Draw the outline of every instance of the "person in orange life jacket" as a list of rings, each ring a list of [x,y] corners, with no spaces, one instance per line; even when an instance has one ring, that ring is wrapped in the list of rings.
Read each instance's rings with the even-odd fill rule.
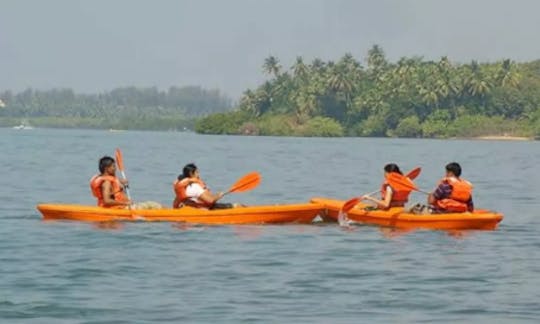
[[[446,175],[439,183],[437,188],[428,197],[428,202],[434,210],[436,212],[474,212],[474,206],[472,196],[473,185],[464,179],[460,178],[461,174],[461,166],[455,162],[445,165]]]
[[[409,195],[411,191],[402,189],[396,190],[390,186],[386,180],[385,180],[381,187],[381,200],[365,195],[360,198],[363,200],[367,200],[376,203],[379,209],[388,209],[392,207],[403,207],[407,203]],[[392,163],[385,165],[384,170],[385,178],[389,174],[393,172],[400,174],[402,174],[397,164]]]
[[[114,159],[108,156],[104,156],[99,161],[99,168],[100,174],[95,175],[90,181],[90,186],[93,194],[97,199],[97,206],[111,208],[123,208],[130,205],[131,201],[127,197],[124,192],[124,188],[128,183],[128,181],[124,179],[118,179],[115,174],[116,170],[116,164]]]
[[[195,164],[191,163],[185,166],[182,173],[174,183],[173,187],[175,194],[175,198],[173,202],[173,208],[179,208],[183,205],[187,205],[192,207],[212,209],[223,209],[236,207],[236,204],[226,203],[218,203],[217,201],[224,196],[224,192],[218,192],[217,194],[213,194],[206,186],[204,182],[200,178],[200,174],[198,169]]]

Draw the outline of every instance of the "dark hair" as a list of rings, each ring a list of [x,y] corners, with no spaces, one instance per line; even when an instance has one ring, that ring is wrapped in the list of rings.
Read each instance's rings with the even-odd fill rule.
[[[451,172],[457,177],[458,177],[461,175],[462,169],[461,171],[461,166],[456,162],[451,162],[445,166],[446,171]]]
[[[182,174],[181,173],[178,177],[178,180],[182,180],[182,179],[191,177],[192,174],[198,169],[196,165],[194,163],[190,163],[184,166]]]
[[[98,167],[100,172],[100,173],[104,173],[105,169],[111,165],[115,163],[115,161],[112,157],[108,156],[103,156],[99,161]]]
[[[402,174],[402,173],[399,168],[397,164],[393,163],[388,163],[390,164],[386,164],[384,168],[384,171],[390,173],[394,172],[397,173]]]

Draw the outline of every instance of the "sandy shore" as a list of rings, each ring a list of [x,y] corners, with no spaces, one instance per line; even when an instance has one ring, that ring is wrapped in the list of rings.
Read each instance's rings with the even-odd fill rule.
[[[476,137],[473,139],[490,140],[500,140],[519,141],[523,141],[534,140],[534,138],[530,137],[511,136],[501,135],[491,135],[489,136],[482,136]]]

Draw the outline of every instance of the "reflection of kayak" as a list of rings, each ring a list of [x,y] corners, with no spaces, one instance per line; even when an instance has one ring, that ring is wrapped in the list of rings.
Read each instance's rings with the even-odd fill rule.
[[[104,208],[93,206],[58,204],[40,204],[36,207],[42,214],[45,220],[61,219],[83,221],[160,221],[185,222],[203,224],[246,224],[275,223],[310,223],[319,213],[323,209],[323,205],[312,203],[303,204],[252,206],[229,209],[207,210],[185,207],[178,209],[163,209],[133,210]]]
[[[467,212],[463,213],[431,214],[415,214],[404,212],[402,207],[392,208],[389,210],[365,210],[368,205],[360,203],[347,212],[347,218],[353,221],[369,224],[400,228],[423,228],[448,230],[457,229],[476,229],[491,230],[496,228],[498,223],[503,219],[503,215],[496,212],[485,210],[477,210],[472,213]],[[323,204],[325,208],[323,218],[337,220],[339,212],[345,201],[326,198],[312,198],[311,202]]]

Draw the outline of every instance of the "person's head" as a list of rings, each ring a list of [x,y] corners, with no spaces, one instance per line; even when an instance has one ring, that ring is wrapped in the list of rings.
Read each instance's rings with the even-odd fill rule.
[[[198,177],[199,175],[197,166],[193,163],[190,163],[184,166],[182,174],[179,176],[179,180],[181,178],[187,178]]]
[[[454,162],[448,163],[445,167],[447,175],[447,176],[451,176],[460,177],[461,173],[462,172],[461,167],[458,163]]]
[[[104,173],[113,174],[116,172],[115,161],[112,157],[108,156],[104,156],[99,160],[99,164],[98,167],[101,174],[106,174]]]
[[[393,163],[388,163],[390,164],[386,164],[384,168],[385,173],[390,173],[394,172],[397,173],[402,174],[402,173],[399,168],[397,164]]]

